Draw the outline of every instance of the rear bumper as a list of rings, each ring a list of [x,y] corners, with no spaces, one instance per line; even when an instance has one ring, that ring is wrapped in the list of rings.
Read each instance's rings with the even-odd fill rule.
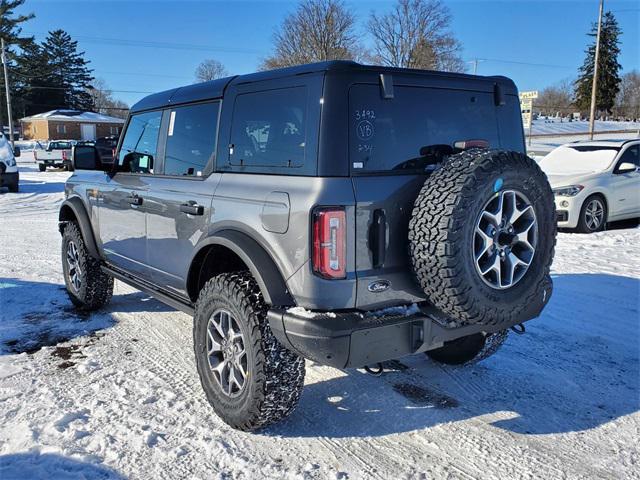
[[[356,311],[336,313],[312,313],[302,316],[280,309],[271,309],[268,313],[268,318],[271,329],[278,340],[286,347],[301,356],[319,363],[339,368],[355,368],[441,347],[445,342],[479,332],[492,333],[506,329],[523,321],[521,320],[492,326],[478,325],[467,325],[459,327],[446,327],[438,318],[442,318],[434,308],[428,306],[411,315],[389,315],[379,316]],[[536,317],[539,312],[527,319]]]

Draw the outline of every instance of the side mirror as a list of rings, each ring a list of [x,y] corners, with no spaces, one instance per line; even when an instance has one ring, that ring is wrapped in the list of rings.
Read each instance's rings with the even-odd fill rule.
[[[20,147],[16,146],[15,146],[13,150],[14,159],[15,158],[20,157],[21,153]]]
[[[635,172],[638,168],[634,163],[628,162],[624,162],[619,165],[617,170],[616,173],[622,174]]]
[[[74,170],[104,170],[98,151],[94,146],[82,145],[76,145],[72,147],[72,162]]]

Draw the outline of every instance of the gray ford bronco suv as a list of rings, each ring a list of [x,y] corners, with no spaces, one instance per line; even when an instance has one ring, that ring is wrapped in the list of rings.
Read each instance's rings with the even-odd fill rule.
[[[221,419],[237,429],[253,430],[282,419],[296,407],[304,383],[305,359],[339,368],[362,367],[420,352],[444,363],[461,364],[488,356],[504,341],[508,329],[538,316],[551,296],[550,270],[556,238],[554,199],[545,175],[526,154],[517,88],[506,78],[367,66],[345,61],[333,61],[227,78],[152,94],[132,107],[112,163],[103,164],[95,146],[76,146],[72,154],[75,171],[65,185],[66,198],[59,212],[64,277],[71,301],[83,310],[96,310],[110,301],[115,277],[194,317],[193,338],[197,369],[207,398]]]

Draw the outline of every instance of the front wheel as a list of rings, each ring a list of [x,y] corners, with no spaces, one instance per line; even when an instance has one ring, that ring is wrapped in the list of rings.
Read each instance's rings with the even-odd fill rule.
[[[584,202],[581,209],[577,230],[582,233],[593,233],[602,230],[606,224],[607,220],[607,208],[604,199],[601,195],[595,194],[588,197]]]
[[[275,423],[289,415],[297,405],[304,383],[305,368],[304,360],[283,347],[276,339],[271,331],[266,316],[267,308],[257,283],[247,271],[219,275],[208,281],[200,292],[195,309],[193,334],[196,363],[201,383],[210,404],[219,417],[233,428],[250,431]]]
[[[67,292],[73,304],[80,309],[87,311],[95,310],[109,303],[112,296],[114,282],[113,278],[102,271],[99,261],[90,256],[85,245],[81,231],[75,222],[69,222],[64,226],[62,244],[62,265]]]

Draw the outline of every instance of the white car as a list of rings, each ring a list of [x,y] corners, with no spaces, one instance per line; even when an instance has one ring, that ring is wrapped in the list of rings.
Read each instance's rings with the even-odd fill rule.
[[[15,158],[20,155],[20,149],[17,147],[13,150],[11,145],[4,135],[5,134],[0,133],[0,189],[7,187],[10,192],[18,192],[19,184],[19,173]]]
[[[607,222],[640,217],[640,140],[608,140],[606,141],[583,141],[566,144],[555,149],[542,159],[539,164],[542,169],[547,175],[554,193],[558,227],[578,230],[585,233],[595,232],[604,228]]]

